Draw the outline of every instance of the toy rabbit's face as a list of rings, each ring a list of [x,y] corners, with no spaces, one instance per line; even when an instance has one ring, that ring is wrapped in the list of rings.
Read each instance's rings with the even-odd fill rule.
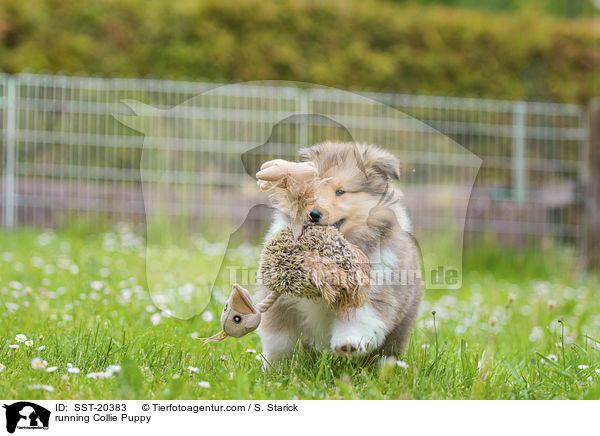
[[[240,337],[255,330],[260,323],[261,315],[254,305],[250,296],[247,290],[234,283],[230,297],[225,305],[220,319],[222,328],[229,336]]]

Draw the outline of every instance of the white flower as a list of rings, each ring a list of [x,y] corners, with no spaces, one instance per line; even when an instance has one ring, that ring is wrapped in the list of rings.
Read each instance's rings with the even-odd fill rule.
[[[73,364],[71,363],[67,363],[67,368],[72,368],[73,366]]]
[[[255,354],[256,352],[256,350],[254,349],[249,348],[245,350],[246,353],[250,353]]]
[[[121,371],[121,366],[117,364],[113,364],[115,365],[109,365],[107,369],[107,371],[111,372],[112,373],[117,373]]]
[[[48,373],[56,371],[59,368],[56,366],[53,366],[46,368],[46,372],[48,372]]]
[[[189,367],[187,368],[190,374],[193,373],[197,373],[199,372],[199,368],[191,366],[187,366]]]
[[[95,372],[91,372],[93,373],[88,373],[86,376],[87,378],[96,379],[98,378],[98,374]]]
[[[587,369],[590,367],[587,365],[585,365],[581,364],[583,365],[578,365],[578,369],[583,370]]]
[[[157,313],[156,313],[151,316],[150,320],[153,325],[156,326],[161,322],[162,318],[161,314]]]
[[[3,372],[5,369],[6,368],[5,365],[4,365],[0,363],[0,372]]]
[[[15,338],[16,341],[22,343],[20,342],[25,342],[27,339],[27,337],[23,334],[17,334]]]
[[[45,350],[45,346],[41,346],[36,349],[39,351]]]
[[[599,375],[600,375],[600,368],[599,368],[594,371]]]
[[[233,380],[234,374],[233,372],[229,372],[229,380]]]
[[[68,368],[67,371],[72,374],[76,374],[80,373],[80,369],[75,367],[70,367],[72,368]]]
[[[14,349],[19,349],[19,345],[15,344],[12,344],[8,346],[9,348]]]
[[[31,340],[27,340],[25,343],[25,345],[29,347],[33,346],[33,341]]]
[[[39,357],[36,357],[32,359],[30,363],[32,368],[37,370],[40,369],[44,369],[46,365],[44,363]]]
[[[213,320],[213,316],[212,312],[208,311],[203,312],[202,317],[202,319],[206,322],[210,322]]]
[[[426,343],[421,346],[422,349],[426,349],[430,347],[430,344]]]
[[[41,389],[50,392],[54,392],[54,388],[50,385],[31,385],[27,387],[30,389]]]
[[[405,369],[409,367],[408,363],[404,361],[398,360],[396,363],[397,366]]]
[[[558,361],[558,357],[557,356],[553,354],[550,354],[546,357],[550,360],[554,362],[557,362]]]
[[[204,388],[208,388],[206,389],[210,388],[210,383],[207,381],[200,381],[199,383],[198,381],[198,386]]]
[[[194,333],[193,331],[190,335],[192,339],[197,339],[199,336],[199,334],[196,330]]]
[[[92,281],[91,284],[90,284],[93,290],[98,291],[102,289],[103,287],[103,282],[99,281]]]

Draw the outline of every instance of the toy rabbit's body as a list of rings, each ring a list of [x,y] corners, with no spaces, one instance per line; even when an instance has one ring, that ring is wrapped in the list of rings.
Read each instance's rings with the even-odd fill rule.
[[[317,177],[324,182],[315,189],[310,210],[303,217],[316,225],[332,225],[339,229],[346,240],[355,245],[367,255],[373,269],[371,284],[366,291],[366,299],[360,307],[340,313],[321,300],[309,299],[286,295],[280,296],[263,316],[258,332],[262,340],[263,356],[271,364],[284,357],[290,357],[297,341],[318,351],[328,349],[339,355],[357,356],[372,353],[392,354],[400,352],[408,337],[420,304],[422,293],[421,267],[419,250],[410,233],[410,222],[401,203],[401,192],[395,188],[393,179],[398,179],[399,163],[391,154],[373,146],[350,143],[322,143],[301,151],[299,160],[310,162],[317,169]],[[299,219],[297,210],[286,208],[285,201],[279,201],[275,218],[267,238]],[[285,184],[273,187],[278,177],[269,174],[269,189],[286,189]],[[272,290],[261,285],[257,298],[268,296]],[[262,180],[260,171],[257,176]]]

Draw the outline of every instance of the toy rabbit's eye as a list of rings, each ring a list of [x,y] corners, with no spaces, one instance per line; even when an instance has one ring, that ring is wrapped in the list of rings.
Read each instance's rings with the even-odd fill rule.
[[[340,189],[339,189],[335,191],[336,196],[340,196],[344,194],[345,192],[344,190]]]
[[[233,317],[233,321],[236,323],[240,323],[242,321],[242,317],[238,315],[236,315]]]
[[[226,303],[223,310],[224,312],[227,311],[228,307],[228,304]]]

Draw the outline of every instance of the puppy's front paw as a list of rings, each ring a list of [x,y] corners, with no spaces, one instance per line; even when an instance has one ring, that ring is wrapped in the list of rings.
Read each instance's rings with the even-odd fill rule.
[[[369,353],[377,349],[384,343],[385,337],[385,325],[376,312],[372,309],[370,305],[366,305],[356,310],[350,317],[343,317],[334,321],[332,331],[330,346],[333,352],[341,356],[358,356]]]
[[[363,355],[376,349],[379,345],[375,336],[367,337],[369,336],[349,335],[342,335],[340,336],[333,336],[331,342],[331,348],[334,353],[340,356],[345,356],[354,357]]]

